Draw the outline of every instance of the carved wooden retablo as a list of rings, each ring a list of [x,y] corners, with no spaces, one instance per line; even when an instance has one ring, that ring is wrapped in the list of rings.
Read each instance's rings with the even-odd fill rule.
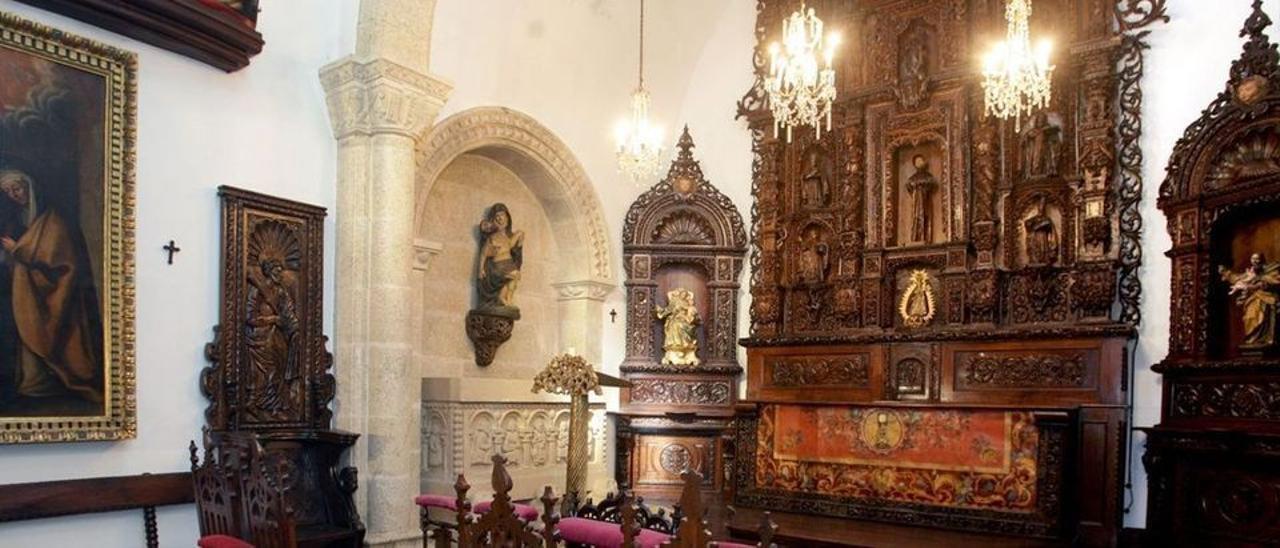
[[[617,479],[622,488],[635,488],[639,494],[677,496],[682,471],[688,466],[700,471],[708,489],[721,485],[724,447],[722,442],[737,395],[736,382],[742,370],[737,357],[739,284],[747,242],[744,224],[733,203],[706,180],[693,154],[694,142],[686,127],[678,143],[678,153],[665,177],[633,202],[624,221],[623,249],[627,278],[627,354],[620,371],[632,384],[623,394],[618,423]],[[822,173],[823,165],[809,165],[812,173]],[[822,195],[821,188],[813,187],[812,196]]]
[[[733,485],[737,505],[1014,534],[1071,538],[1085,545],[1112,545],[1120,532],[1126,427],[1125,351],[1138,324],[1140,245],[1142,28],[1165,18],[1163,0],[1035,0],[1030,32],[1054,42],[1052,96],[1047,106],[1018,121],[986,116],[978,58],[1006,33],[1004,0],[816,0],[805,3],[844,38],[836,57],[837,91],[830,132],[797,131],[793,142],[775,138],[763,83],[770,71],[768,50],[795,2],[759,0],[757,6],[754,84],[737,106],[752,133],[751,309],[747,398],[757,406],[738,415]],[[990,450],[956,444],[955,424],[988,424]],[[873,431],[890,437],[856,459],[823,444],[867,444],[858,437]],[[829,426],[821,444],[806,436],[815,421]],[[1063,479],[1084,465],[1092,471],[1077,482]],[[1004,501],[981,494],[990,487],[1010,495]],[[847,421],[863,416],[879,419],[856,427]]]
[[[1280,349],[1276,344],[1277,299],[1280,294],[1280,266],[1274,262],[1280,255],[1280,54],[1266,31],[1272,22],[1257,0],[1242,29],[1243,53],[1231,65],[1224,89],[1176,143],[1160,192],[1159,205],[1167,218],[1172,245],[1168,253],[1172,263],[1168,356],[1152,368],[1162,375],[1163,400],[1160,424],[1148,430],[1143,462],[1148,473],[1147,529],[1152,544],[1186,546],[1273,545],[1280,536]]]

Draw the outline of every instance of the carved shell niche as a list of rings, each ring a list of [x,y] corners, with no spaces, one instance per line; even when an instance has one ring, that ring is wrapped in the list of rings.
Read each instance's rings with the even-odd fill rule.
[[[1280,128],[1270,127],[1256,131],[1236,143],[1230,148],[1220,153],[1210,170],[1206,187],[1211,188],[1219,188],[1236,180],[1254,178],[1271,174],[1280,173]]]
[[[682,210],[674,213],[658,222],[653,232],[653,242],[663,244],[683,244],[710,245],[714,244],[714,231],[708,222],[698,214],[687,210]]]

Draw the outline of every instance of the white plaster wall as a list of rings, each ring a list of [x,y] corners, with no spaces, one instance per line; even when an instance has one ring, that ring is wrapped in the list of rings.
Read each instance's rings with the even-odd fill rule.
[[[1206,2],[1202,0],[1169,0],[1170,23],[1154,26],[1149,40],[1143,85],[1144,112],[1142,146],[1144,157],[1144,189],[1141,209],[1144,225],[1142,246],[1144,265],[1140,272],[1143,288],[1142,321],[1135,353],[1133,426],[1150,426],[1160,421],[1161,378],[1149,368],[1167,355],[1170,307],[1171,262],[1164,254],[1171,246],[1164,215],[1155,207],[1158,193],[1173,146],[1186,128],[1224,87],[1231,62],[1241,54],[1242,39],[1236,37],[1250,9],[1250,2],[1245,0]],[[1131,505],[1125,519],[1126,527],[1144,527],[1146,520],[1146,477],[1141,462],[1144,440],[1142,433],[1135,433],[1130,458],[1132,481]],[[1274,16],[1280,1],[1265,0],[1265,10]],[[1270,32],[1273,38],[1280,35],[1273,26]]]
[[[264,3],[259,26],[268,44],[247,69],[231,74],[88,25],[8,0],[0,0],[0,9],[138,53],[137,176],[137,355],[138,439],[113,443],[75,443],[0,447],[0,483],[7,483],[188,470],[186,443],[201,431],[205,401],[197,389],[198,372],[204,367],[203,348],[217,319],[220,214],[215,188],[224,183],[333,208],[335,201],[335,143],[331,134],[317,72],[321,65],[353,50],[356,2],[350,0],[315,2],[308,0],[274,0]],[[59,518],[0,525],[0,547],[75,546],[135,547],[144,544],[141,510],[68,518]],[[159,510],[160,539],[163,546],[193,546],[198,532],[193,505]],[[326,224],[326,332],[332,329],[333,217]],[[172,237],[182,249],[172,266],[167,265],[161,246]]]

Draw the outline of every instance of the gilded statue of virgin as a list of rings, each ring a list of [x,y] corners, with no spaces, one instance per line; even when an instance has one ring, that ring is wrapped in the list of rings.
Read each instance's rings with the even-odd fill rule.
[[[489,208],[485,217],[479,226],[481,236],[476,285],[479,298],[478,311],[519,319],[520,313],[514,299],[520,279],[523,260],[523,243],[525,235],[523,231],[513,230],[510,212],[505,204],[496,203]]]
[[[700,321],[697,309],[693,301],[694,297],[692,291],[682,288],[675,288],[667,293],[668,303],[667,307],[655,307],[657,318],[663,321],[664,339],[662,364],[698,366],[701,362],[696,354],[698,345],[696,334],[696,326]]]

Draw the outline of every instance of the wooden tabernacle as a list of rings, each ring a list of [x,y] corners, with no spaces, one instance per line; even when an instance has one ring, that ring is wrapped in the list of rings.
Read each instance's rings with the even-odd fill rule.
[[[1139,321],[1140,83],[1144,27],[1165,18],[1163,1],[1036,0],[1030,21],[1032,36],[1053,38],[1052,100],[1016,122],[985,115],[981,72],[974,59],[1005,34],[1004,0],[928,0],[808,1],[825,25],[844,34],[835,64],[837,92],[829,129],[816,136],[812,126],[776,133],[764,83],[770,72],[768,50],[796,2],[761,0],[757,2],[755,84],[738,105],[753,134],[751,297],[747,400],[737,408],[731,463],[734,502],[745,507],[1074,541],[1089,546],[1115,545],[1120,531],[1128,416],[1126,355]]]

